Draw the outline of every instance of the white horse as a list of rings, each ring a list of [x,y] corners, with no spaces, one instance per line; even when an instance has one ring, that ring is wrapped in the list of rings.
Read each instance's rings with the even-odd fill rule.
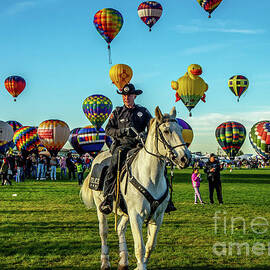
[[[147,263],[156,244],[157,235],[163,220],[164,213],[168,203],[170,195],[168,191],[167,183],[164,174],[166,160],[170,160],[180,169],[187,167],[189,165],[191,154],[183,140],[182,135],[182,128],[176,123],[176,111],[174,107],[169,114],[162,115],[158,106],[155,111],[155,118],[151,120],[148,135],[144,147],[139,151],[130,168],[132,175],[156,200],[165,197],[151,216],[147,228],[147,242],[145,246],[142,233],[143,222],[148,219],[151,212],[151,207],[149,202],[143,194],[127,179],[121,182],[120,186],[127,208],[128,216],[119,211],[120,217],[117,227],[117,231],[119,239],[119,245],[120,259],[118,269],[123,270],[128,269],[128,254],[125,236],[128,221],[130,221],[131,228],[134,240],[135,254],[137,261],[137,266],[136,270],[147,270]],[[81,196],[84,203],[88,208],[93,207],[93,199],[97,208],[97,212],[99,223],[99,231],[101,239],[101,269],[104,270],[110,269],[109,254],[109,249],[107,245],[107,240],[108,228],[106,215],[99,211],[99,206],[104,199],[103,192],[89,189],[90,172],[85,180],[81,189]],[[92,170],[95,163],[99,163],[110,155],[109,150],[97,156],[92,165]],[[126,181],[129,181],[126,195],[125,190]]]

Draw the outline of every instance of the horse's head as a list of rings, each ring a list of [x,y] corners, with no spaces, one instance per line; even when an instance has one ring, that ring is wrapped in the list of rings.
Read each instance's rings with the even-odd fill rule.
[[[182,134],[182,127],[177,123],[176,118],[176,110],[174,106],[169,114],[164,114],[164,116],[159,108],[160,107],[156,107],[155,112],[155,118],[152,123],[151,127],[155,129],[155,147],[158,153],[161,157],[165,157],[175,164],[180,169],[187,167],[189,165],[191,158],[191,154],[186,145],[183,139]]]

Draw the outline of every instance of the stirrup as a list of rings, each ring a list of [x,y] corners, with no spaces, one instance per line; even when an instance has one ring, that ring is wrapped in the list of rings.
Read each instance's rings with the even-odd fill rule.
[[[170,200],[168,203],[167,207],[165,211],[165,213],[169,213],[173,211],[176,211],[177,210],[172,201]]]

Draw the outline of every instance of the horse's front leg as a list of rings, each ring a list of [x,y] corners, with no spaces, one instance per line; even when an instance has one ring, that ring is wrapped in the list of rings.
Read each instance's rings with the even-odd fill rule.
[[[157,239],[157,235],[163,220],[163,215],[165,214],[162,214],[157,220],[157,222],[153,223],[149,223],[147,229],[147,237],[146,250],[144,260],[145,263],[147,264],[151,254],[154,249],[156,245]]]
[[[107,243],[108,228],[107,219],[105,215],[99,211],[98,207],[97,209],[97,213],[99,222],[99,232],[101,240],[101,270],[107,270],[111,269],[111,266],[109,260],[109,249]]]
[[[129,213],[130,222],[134,243],[135,254],[137,261],[137,268],[134,270],[147,270],[146,265],[144,262],[145,251],[145,247],[143,239],[142,231],[143,219],[137,212],[133,213]]]
[[[119,250],[120,262],[119,260],[118,270],[127,270],[128,268],[128,253],[125,235],[129,218],[126,216],[121,216],[121,218],[118,224],[117,229],[119,241]]]

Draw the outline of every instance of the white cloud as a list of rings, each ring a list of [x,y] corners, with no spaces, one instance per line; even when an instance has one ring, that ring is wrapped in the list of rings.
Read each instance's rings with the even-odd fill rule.
[[[35,1],[24,1],[22,2],[16,3],[12,5],[6,10],[6,14],[10,15],[14,15],[18,13],[23,12],[28,9],[36,5],[38,3]]]

